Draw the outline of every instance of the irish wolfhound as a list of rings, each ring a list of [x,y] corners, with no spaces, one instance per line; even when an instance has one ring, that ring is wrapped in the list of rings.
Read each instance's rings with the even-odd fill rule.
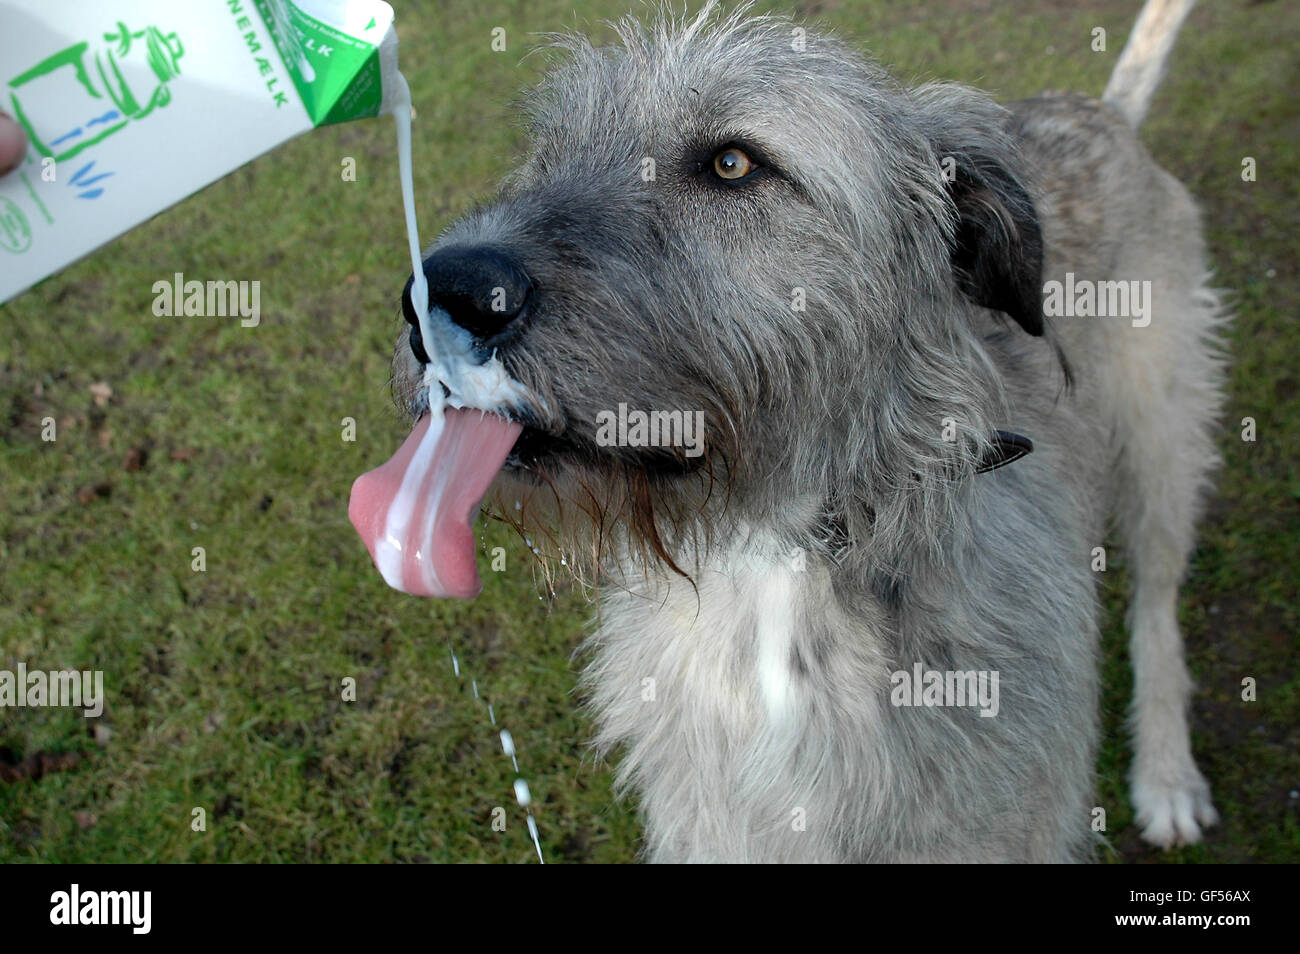
[[[1222,370],[1214,346],[1223,313],[1210,287],[1197,211],[1186,190],[1154,162],[1134,134],[1186,3],[1152,0],[1103,101],[1059,94],[1001,106],[974,90],[940,82],[907,89],[841,42],[782,19],[705,9],[697,18],[618,23],[621,45],[604,49],[564,36],[560,63],[529,100],[531,150],[497,197],[448,228],[423,263],[433,310],[417,315],[409,282],[403,304],[411,327],[395,354],[396,394],[418,426],[392,463],[356,483],[351,514],[388,580],[411,593],[470,596],[479,590],[469,521],[494,480],[493,507],[528,530],[547,567],[567,566],[602,590],[585,681],[599,726],[599,749],[621,751],[620,780],[640,797],[648,858],[660,861],[1045,861],[1089,858],[1098,837],[1092,785],[1098,721],[1098,583],[1108,516],[1127,544],[1136,587],[1130,619],[1135,677],[1133,797],[1146,839],[1161,845],[1194,841],[1216,815],[1190,750],[1186,711],[1190,694],[1175,606],[1215,453]]]

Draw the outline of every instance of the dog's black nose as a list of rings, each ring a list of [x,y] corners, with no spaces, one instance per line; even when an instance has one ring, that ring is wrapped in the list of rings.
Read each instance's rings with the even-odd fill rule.
[[[422,262],[427,281],[430,307],[440,307],[446,311],[454,323],[470,331],[476,338],[487,340],[499,334],[523,313],[532,289],[530,281],[520,266],[505,252],[496,248],[481,246],[460,246],[439,250]],[[414,329],[418,329],[418,321],[411,299],[412,279],[407,282],[402,301],[403,313]]]

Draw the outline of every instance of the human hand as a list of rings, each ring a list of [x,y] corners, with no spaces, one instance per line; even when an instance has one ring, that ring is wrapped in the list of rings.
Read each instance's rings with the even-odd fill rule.
[[[21,126],[5,113],[0,112],[0,177],[15,169],[26,154],[27,146],[27,138]]]

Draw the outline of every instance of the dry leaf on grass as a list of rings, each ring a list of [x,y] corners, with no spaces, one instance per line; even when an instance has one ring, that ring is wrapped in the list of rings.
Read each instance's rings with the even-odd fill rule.
[[[106,405],[113,394],[113,390],[107,381],[101,381],[90,385],[88,389],[92,395],[96,406],[102,407]]]

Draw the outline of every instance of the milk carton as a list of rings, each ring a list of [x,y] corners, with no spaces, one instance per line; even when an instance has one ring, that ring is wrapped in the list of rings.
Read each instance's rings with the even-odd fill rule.
[[[392,7],[381,0],[108,0],[92,3],[69,0],[0,0],[0,108],[22,124],[30,141],[27,156],[16,171],[0,178],[0,303],[270,149],[317,126],[391,112],[410,102],[398,68]]]

